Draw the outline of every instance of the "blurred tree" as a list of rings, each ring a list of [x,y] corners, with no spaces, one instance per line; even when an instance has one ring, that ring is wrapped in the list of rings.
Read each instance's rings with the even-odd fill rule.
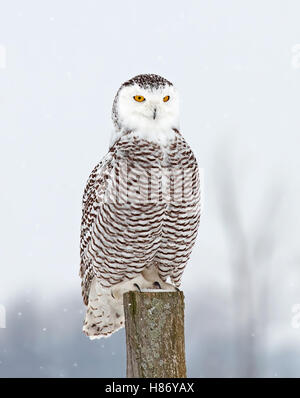
[[[228,245],[229,258],[232,274],[232,295],[234,314],[234,326],[236,353],[236,377],[254,377],[260,374],[259,368],[263,365],[257,361],[257,353],[264,349],[263,345],[266,339],[268,330],[269,297],[270,289],[269,283],[271,270],[272,259],[277,246],[279,235],[278,220],[281,210],[282,189],[272,179],[262,194],[262,198],[258,210],[253,208],[255,204],[248,198],[243,202],[241,191],[249,181],[246,176],[242,178],[238,175],[241,171],[240,167],[236,165],[235,152],[225,144],[217,150],[217,161],[214,169],[217,194],[221,217]],[[243,220],[243,210],[248,217],[251,213],[255,214],[252,228],[247,228]],[[254,185],[253,189],[258,189]]]

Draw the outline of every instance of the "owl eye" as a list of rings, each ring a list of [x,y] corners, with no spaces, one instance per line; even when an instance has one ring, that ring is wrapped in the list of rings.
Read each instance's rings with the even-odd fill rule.
[[[170,98],[170,96],[165,96],[163,99],[164,102],[167,102]]]
[[[137,95],[133,97],[135,100],[135,101],[140,102],[146,101],[144,100],[146,99],[142,96]]]

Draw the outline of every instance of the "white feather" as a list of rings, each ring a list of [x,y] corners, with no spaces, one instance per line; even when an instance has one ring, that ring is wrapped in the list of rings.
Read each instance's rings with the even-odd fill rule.
[[[117,103],[116,104],[119,122],[122,127],[121,131],[113,130],[110,143],[111,147],[125,132],[133,131],[132,136],[158,143],[163,146],[167,144],[174,139],[175,133],[173,129],[179,129],[179,98],[177,90],[172,86],[167,86],[163,88],[155,89],[148,89],[142,88],[135,84],[130,86],[125,86],[120,90]],[[146,99],[142,102],[138,102],[133,98],[137,95],[143,96]],[[167,102],[162,101],[165,96],[170,96]],[[156,115],[155,119],[153,118],[154,112],[156,108]]]

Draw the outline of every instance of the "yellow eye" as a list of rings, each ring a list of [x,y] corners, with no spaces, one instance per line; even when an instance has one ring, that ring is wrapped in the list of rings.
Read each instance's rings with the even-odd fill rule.
[[[133,97],[135,100],[135,101],[140,102],[146,101],[145,100],[145,98],[143,96],[137,95]]]
[[[165,96],[163,99],[164,102],[167,102],[170,98],[170,96]]]

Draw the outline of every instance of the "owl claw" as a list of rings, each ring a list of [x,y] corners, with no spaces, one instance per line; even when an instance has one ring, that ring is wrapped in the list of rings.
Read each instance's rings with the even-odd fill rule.
[[[153,287],[157,289],[162,289],[160,283],[157,281],[156,280],[153,284]]]
[[[138,284],[134,283],[134,288],[135,286],[140,293],[141,291],[141,290]]]

